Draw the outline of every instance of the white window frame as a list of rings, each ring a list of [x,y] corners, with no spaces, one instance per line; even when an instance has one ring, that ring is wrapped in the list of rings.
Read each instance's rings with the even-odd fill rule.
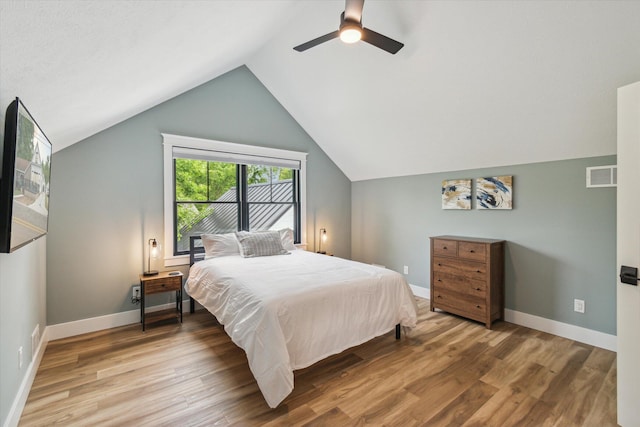
[[[173,147],[179,147],[210,151],[224,152],[231,154],[262,157],[295,161],[300,163],[299,177],[300,199],[300,236],[302,244],[306,244],[306,161],[307,153],[227,142],[162,133],[163,141],[164,199],[164,263],[165,267],[189,264],[189,255],[173,255],[174,240],[173,228],[174,226],[173,209],[174,188]]]

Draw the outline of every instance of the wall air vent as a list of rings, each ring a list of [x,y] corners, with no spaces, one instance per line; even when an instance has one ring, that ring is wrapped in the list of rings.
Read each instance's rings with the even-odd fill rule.
[[[609,166],[586,167],[586,188],[609,187],[617,187],[617,165],[608,165]]]

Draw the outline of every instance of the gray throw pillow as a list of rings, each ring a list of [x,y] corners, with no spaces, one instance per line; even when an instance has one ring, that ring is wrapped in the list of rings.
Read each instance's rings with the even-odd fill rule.
[[[236,237],[240,245],[240,252],[243,257],[252,257],[267,256],[289,254],[289,252],[283,247],[279,231],[265,231],[263,232],[236,232]]]

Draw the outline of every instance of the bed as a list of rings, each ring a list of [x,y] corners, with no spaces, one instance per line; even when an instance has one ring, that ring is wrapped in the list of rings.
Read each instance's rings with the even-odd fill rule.
[[[291,246],[279,255],[245,257],[244,253],[207,257],[198,237],[192,237],[190,247],[192,265],[184,288],[191,298],[191,311],[194,299],[215,316],[233,342],[245,351],[251,371],[268,405],[274,409],[290,394],[294,386],[294,370],[305,368],[331,355],[338,353],[396,329],[398,339],[401,325],[406,331],[416,326],[417,310],[414,297],[403,276],[385,268],[309,252]]]

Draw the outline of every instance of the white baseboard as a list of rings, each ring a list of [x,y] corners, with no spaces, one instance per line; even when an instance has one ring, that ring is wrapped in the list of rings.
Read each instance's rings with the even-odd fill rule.
[[[505,320],[512,323],[538,330],[576,341],[616,352],[617,350],[617,336],[557,321],[552,320],[529,314],[508,309],[505,309]]]
[[[617,336],[585,328],[548,319],[533,315],[509,309],[505,309],[505,321],[562,337],[612,351],[617,351]],[[430,289],[409,284],[415,296],[427,299],[430,299]]]
[[[417,286],[415,285],[409,284],[409,285],[415,296],[422,297],[420,298],[430,299],[430,288],[426,288]]]
[[[49,340],[55,340],[97,331],[138,323],[141,321],[140,314],[140,309],[138,309],[80,320],[47,326]],[[147,313],[175,307],[174,302],[155,306],[147,307],[146,311]],[[188,309],[189,305],[189,300],[183,300],[183,310]]]
[[[11,407],[8,414],[3,427],[16,427],[18,424],[37,372],[45,351],[48,338],[47,328],[45,327],[34,356],[27,368],[27,370],[18,390],[17,394]]]

